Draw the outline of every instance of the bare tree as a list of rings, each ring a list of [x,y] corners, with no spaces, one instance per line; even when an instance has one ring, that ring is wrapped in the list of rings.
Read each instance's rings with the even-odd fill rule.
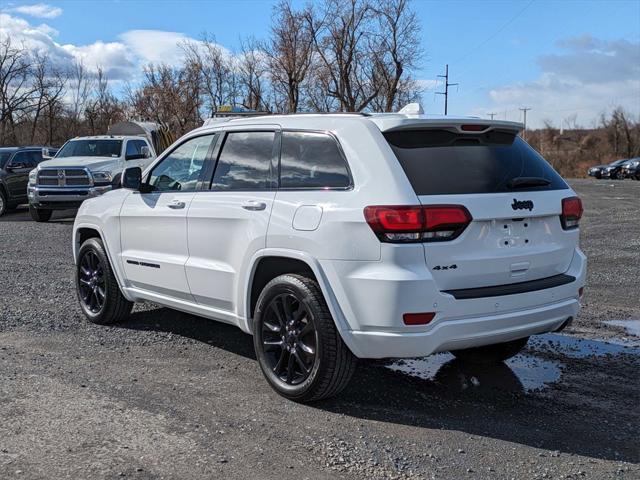
[[[31,81],[34,91],[34,101],[31,110],[31,129],[29,142],[33,144],[36,139],[36,133],[42,117],[49,121],[44,125],[46,133],[46,143],[51,143],[53,132],[54,115],[60,111],[59,104],[65,90],[66,79],[60,70],[53,66],[47,57],[37,52],[32,55],[32,77]]]
[[[102,69],[99,67],[97,73],[93,95],[93,97],[89,102],[85,112],[91,134],[96,134],[105,133],[110,125],[124,119],[124,105],[114,96],[109,87],[109,82]]]
[[[377,78],[379,73],[375,54],[371,48],[371,25],[373,10],[367,0],[326,0],[319,15],[311,11],[306,11],[306,20],[311,32],[317,54],[321,63],[330,79],[327,94],[337,99],[342,111],[360,111],[366,109],[372,101],[380,92],[380,83]]]
[[[9,142],[15,144],[19,143],[15,124],[24,118],[30,111],[36,90],[31,81],[32,77],[31,58],[28,51],[24,46],[18,47],[13,47],[10,36],[0,41],[0,142],[4,143]]]
[[[263,47],[253,36],[241,42],[241,50],[238,62],[238,66],[240,81],[242,87],[243,107],[256,110],[269,110],[265,97],[266,83],[266,77],[268,66],[266,60],[266,55]]]
[[[223,105],[228,103],[235,104],[235,93],[230,92],[236,88],[232,79],[233,72],[230,55],[215,41],[215,37],[205,33],[199,42],[189,41],[182,43],[181,47],[185,54],[185,64],[191,65],[197,75],[199,88],[203,97],[203,105],[206,109],[206,116],[212,116]]]
[[[200,94],[198,78],[200,67],[189,62],[181,68],[173,68],[167,65],[150,65],[145,68],[145,79],[138,89],[131,93],[133,112],[142,119],[163,123],[169,125],[170,129],[179,136],[200,125],[201,120],[199,116]]]
[[[419,94],[419,89],[416,82],[409,75],[410,70],[416,68],[423,54],[420,44],[421,27],[415,12],[411,9],[408,0],[377,0],[372,8],[377,22],[377,26],[371,47],[375,56],[375,61],[377,72],[376,79],[380,84],[375,88],[380,92],[374,101],[374,109],[387,112],[394,111],[404,103],[415,99]]]
[[[274,86],[286,99],[285,111],[292,113],[297,112],[300,104],[301,86],[307,76],[312,59],[313,45],[314,43],[306,16],[311,7],[307,7],[303,12],[296,11],[289,0],[282,0],[274,7],[272,19],[271,37],[267,44],[266,50],[271,78]]]

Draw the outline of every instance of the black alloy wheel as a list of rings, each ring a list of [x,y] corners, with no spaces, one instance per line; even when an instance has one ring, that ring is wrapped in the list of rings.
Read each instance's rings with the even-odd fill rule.
[[[106,298],[106,289],[103,266],[95,251],[91,250],[87,250],[80,259],[78,275],[78,288],[81,300],[87,310],[94,314],[98,314],[104,307]]]
[[[299,402],[312,402],[336,395],[346,387],[356,367],[357,360],[341,338],[318,283],[312,278],[297,274],[283,274],[271,280],[263,289],[256,303],[253,327],[255,351],[259,366],[271,387],[283,397]]]
[[[112,268],[107,253],[100,238],[90,238],[83,242],[79,249],[75,275],[76,291],[82,311],[89,321],[96,324],[104,325],[113,324],[125,320],[133,308],[133,303],[129,301],[123,296]]]
[[[299,385],[309,377],[315,363],[318,339],[312,316],[304,304],[291,293],[284,293],[274,297],[268,305],[261,326],[261,340],[264,347],[265,358],[269,367],[277,378],[289,385]]]

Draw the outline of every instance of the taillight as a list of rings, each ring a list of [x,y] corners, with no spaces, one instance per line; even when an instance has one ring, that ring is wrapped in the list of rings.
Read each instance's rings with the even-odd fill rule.
[[[562,226],[564,230],[568,230],[577,228],[583,213],[583,207],[580,198],[576,197],[570,197],[562,199],[562,213],[560,217]]]
[[[473,218],[464,206],[456,205],[431,205],[429,206],[369,206],[364,209],[364,215],[367,222],[380,240],[385,242],[400,243],[442,241],[452,240],[461,234]]]

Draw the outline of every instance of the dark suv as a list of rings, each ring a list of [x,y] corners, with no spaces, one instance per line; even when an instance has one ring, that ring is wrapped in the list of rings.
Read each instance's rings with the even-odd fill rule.
[[[57,151],[48,147],[34,146],[27,147],[4,147],[0,148],[0,217],[8,210],[15,208],[20,204],[28,202],[27,195],[28,173],[37,166],[43,159],[43,150],[48,149],[47,155],[53,155]]]

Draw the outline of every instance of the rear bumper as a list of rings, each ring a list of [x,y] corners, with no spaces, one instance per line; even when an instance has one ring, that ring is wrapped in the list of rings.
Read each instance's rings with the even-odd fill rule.
[[[34,186],[29,185],[27,191],[29,204],[35,208],[52,209],[61,209],[78,208],[85,199],[96,197],[112,189],[112,185],[75,188],[67,188],[63,187],[57,188]]]
[[[568,318],[576,315],[580,307],[578,299],[574,298],[532,309],[495,315],[482,316],[438,322],[430,331],[417,333],[406,333],[355,331],[350,332],[352,342],[357,356],[364,358],[420,357],[443,351],[461,349],[505,342],[558,329]]]
[[[573,277],[574,281],[533,291],[482,298],[459,299],[450,294],[438,290],[433,278],[427,269],[402,267],[402,253],[396,255],[393,262],[381,262],[376,265],[365,262],[322,262],[323,273],[328,277],[339,311],[335,312],[343,321],[337,322],[342,338],[356,356],[362,358],[394,358],[426,356],[436,352],[467,348],[503,342],[558,329],[570,317],[576,317],[580,307],[579,289],[585,285],[586,257],[577,247],[565,276]],[[402,322],[403,313],[435,312],[435,317],[428,325],[408,326]]]

